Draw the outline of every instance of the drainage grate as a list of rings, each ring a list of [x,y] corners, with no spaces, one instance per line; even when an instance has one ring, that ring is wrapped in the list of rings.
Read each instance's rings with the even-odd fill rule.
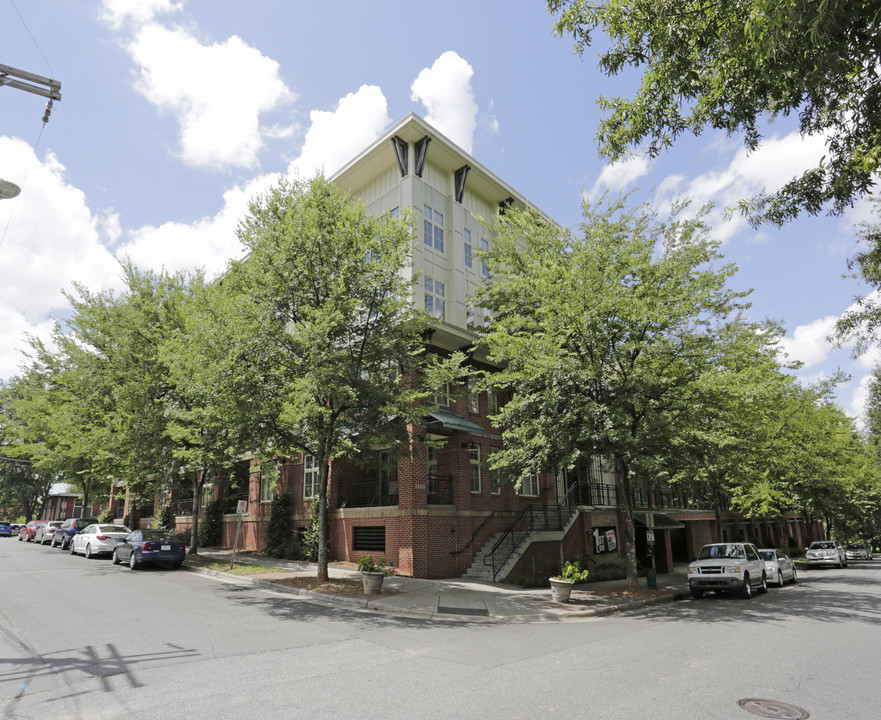
[[[477,616],[488,616],[489,614],[488,609],[466,608],[460,608],[444,607],[438,606],[437,613],[455,614]]]
[[[738,705],[743,709],[755,715],[766,718],[772,718],[778,720],[807,720],[811,715],[806,711],[793,705],[772,700],[748,698],[738,701]]]

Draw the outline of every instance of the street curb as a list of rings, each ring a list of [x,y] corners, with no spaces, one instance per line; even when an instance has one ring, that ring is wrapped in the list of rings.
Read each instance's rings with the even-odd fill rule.
[[[466,622],[471,623],[558,622],[568,622],[596,618],[676,601],[687,599],[690,594],[686,591],[674,591],[655,598],[636,600],[604,607],[573,611],[569,613],[562,611],[551,611],[543,613],[512,615],[497,615],[485,617],[475,616],[460,617],[439,613],[435,611],[409,610],[391,606],[382,599],[372,599],[356,598],[340,595],[331,595],[310,590],[282,585],[268,580],[251,579],[246,576],[235,576],[206,568],[190,567],[184,565],[181,569],[198,574],[202,574],[284,593],[313,599],[324,604],[350,606],[361,611],[374,612],[403,617],[409,617],[437,621],[460,623]]]

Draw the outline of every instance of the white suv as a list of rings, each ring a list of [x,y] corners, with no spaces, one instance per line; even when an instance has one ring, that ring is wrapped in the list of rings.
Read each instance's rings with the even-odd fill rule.
[[[702,547],[695,561],[688,566],[688,579],[692,597],[699,598],[707,591],[737,591],[746,599],[752,598],[754,588],[761,593],[767,592],[767,581],[765,564],[757,549],[752,543],[711,543]]]

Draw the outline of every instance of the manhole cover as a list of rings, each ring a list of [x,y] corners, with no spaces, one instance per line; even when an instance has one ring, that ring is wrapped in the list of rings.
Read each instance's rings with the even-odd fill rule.
[[[779,720],[805,720],[810,718],[810,714],[806,711],[793,705],[777,701],[771,700],[749,698],[738,701],[738,705],[745,710],[755,715],[766,718],[771,718]]]

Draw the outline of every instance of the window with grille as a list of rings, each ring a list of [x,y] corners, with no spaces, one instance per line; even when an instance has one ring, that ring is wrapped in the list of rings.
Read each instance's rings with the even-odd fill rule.
[[[488,264],[484,256],[481,260],[481,272],[483,276],[489,276],[489,271]],[[480,242],[481,250],[484,252],[488,252],[490,247],[488,239],[481,238]]]
[[[481,493],[481,478],[480,455],[480,448],[477,446],[472,446],[469,450],[471,493]]]
[[[469,412],[473,414],[479,414],[479,393],[475,390],[476,380],[474,377],[469,377],[467,382],[468,386],[468,402]]]
[[[537,474],[531,474],[522,481],[519,494],[523,496],[536,497],[539,495],[539,479]]]
[[[359,551],[384,552],[386,545],[386,530],[385,526],[357,526],[353,528],[353,550]]]
[[[319,493],[320,470],[317,457],[313,455],[306,455],[304,459],[304,498],[311,498],[317,496]]]
[[[445,312],[445,284],[428,276],[424,276],[425,308],[428,313],[437,319],[444,320]]]
[[[424,205],[424,244],[429,247],[439,252],[444,253],[444,231],[443,227],[444,221],[442,213],[432,209],[429,205]]]
[[[260,471],[260,502],[271,502],[277,492],[278,470],[278,466],[275,460],[265,460],[261,462]]]

